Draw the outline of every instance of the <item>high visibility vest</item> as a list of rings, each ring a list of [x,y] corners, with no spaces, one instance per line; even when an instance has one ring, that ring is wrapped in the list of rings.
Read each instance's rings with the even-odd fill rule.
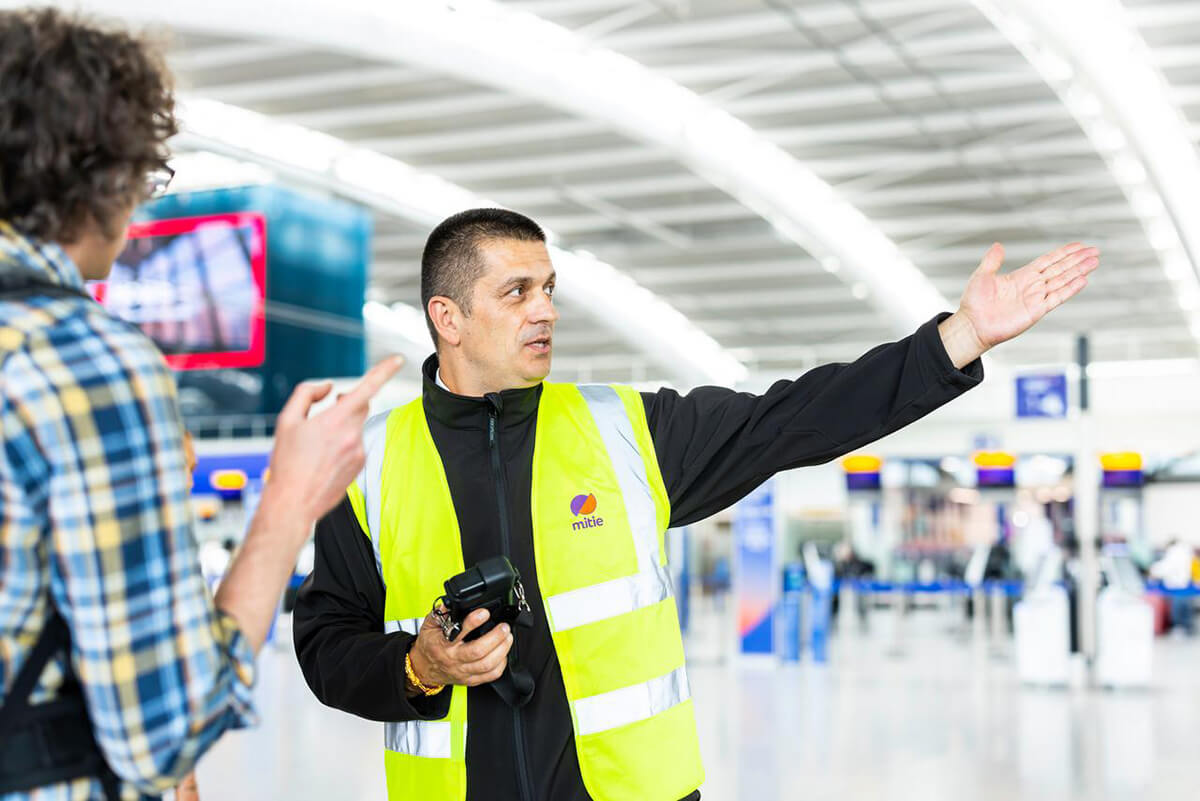
[[[535,562],[547,617],[568,700],[583,783],[595,801],[677,801],[702,785],[703,773],[677,613],[665,557],[664,538],[670,510],[640,395],[628,387],[545,384],[540,401],[533,461],[531,503]],[[360,523],[370,538],[386,592],[384,630],[416,633],[448,578],[465,570],[460,532],[443,465],[431,436],[421,399],[369,420],[365,432],[366,468],[348,494]],[[454,686],[448,715],[442,720],[387,723],[385,729],[385,767],[390,800],[463,801],[466,791],[467,688]]]

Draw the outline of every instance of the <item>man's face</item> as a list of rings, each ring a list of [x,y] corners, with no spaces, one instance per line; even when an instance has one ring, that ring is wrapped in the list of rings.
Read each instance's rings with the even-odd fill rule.
[[[473,287],[470,315],[462,319],[462,354],[474,373],[482,379],[485,386],[502,389],[529,387],[541,382],[550,372],[553,329],[559,315],[552,302],[556,275],[544,243],[505,239],[487,240],[478,247],[486,271]]]

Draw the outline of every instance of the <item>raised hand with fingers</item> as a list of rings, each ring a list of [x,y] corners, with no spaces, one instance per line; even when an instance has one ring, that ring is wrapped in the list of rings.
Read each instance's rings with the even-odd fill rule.
[[[348,486],[362,469],[364,459],[362,432],[372,396],[402,367],[403,358],[393,357],[381,362],[369,371],[351,391],[340,396],[333,406],[313,416],[308,417],[310,408],[328,395],[332,387],[330,383],[302,384],[295,390],[277,419],[276,442],[271,459],[271,486],[289,494],[296,509],[312,520],[318,519],[340,502]]]
[[[313,524],[342,500],[348,487],[363,468],[365,458],[362,436],[370,399],[400,367],[403,361],[394,357],[377,364],[352,391],[343,396],[334,406],[310,417],[311,406],[330,394],[331,384],[303,384],[295,390],[277,419],[275,443],[271,458],[271,474],[244,542],[216,594],[217,606],[235,618],[250,645],[256,652],[265,640],[283,587],[292,574],[298,552],[311,535]]]
[[[938,327],[954,364],[959,367],[969,363],[991,348],[1028,330],[1050,312],[1085,288],[1090,274],[1099,266],[1099,249],[1075,242],[1046,253],[1018,270],[1005,274],[1000,273],[1004,258],[1004,249],[998,242],[988,250],[979,266],[970,278],[961,300],[959,310]]]

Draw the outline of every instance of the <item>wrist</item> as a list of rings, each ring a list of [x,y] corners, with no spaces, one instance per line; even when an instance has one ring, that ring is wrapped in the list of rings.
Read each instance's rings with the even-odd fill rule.
[[[300,547],[311,536],[316,520],[316,516],[301,499],[296,497],[283,484],[268,484],[264,488],[254,518],[252,529],[270,532],[274,538],[285,534]]]
[[[430,678],[429,667],[414,645],[406,655],[405,670],[406,676],[405,681],[406,691],[409,696],[432,695],[436,694],[444,688],[444,683],[437,682]]]
[[[939,324],[938,329],[942,342],[948,356],[956,369],[961,369],[979,358],[990,349],[983,341],[967,314],[961,308]]]

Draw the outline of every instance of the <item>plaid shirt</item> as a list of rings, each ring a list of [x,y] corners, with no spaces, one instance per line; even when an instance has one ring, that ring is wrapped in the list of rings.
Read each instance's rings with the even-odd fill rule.
[[[123,794],[160,793],[172,786],[225,730],[252,723],[253,653],[232,619],[218,612],[201,574],[191,522],[181,424],[173,376],[155,346],[141,333],[83,297],[32,297],[0,301],[0,421],[4,451],[0,459],[0,688],[7,691],[41,631],[52,602],[71,628],[73,668],[83,687],[96,738],[111,767],[126,783]],[[79,271],[59,247],[31,243],[0,220],[0,271],[26,270],[60,285],[82,288]],[[4,797],[0,801],[102,799],[99,782],[86,779]],[[52,699],[63,677],[61,657],[46,670],[31,701]]]

